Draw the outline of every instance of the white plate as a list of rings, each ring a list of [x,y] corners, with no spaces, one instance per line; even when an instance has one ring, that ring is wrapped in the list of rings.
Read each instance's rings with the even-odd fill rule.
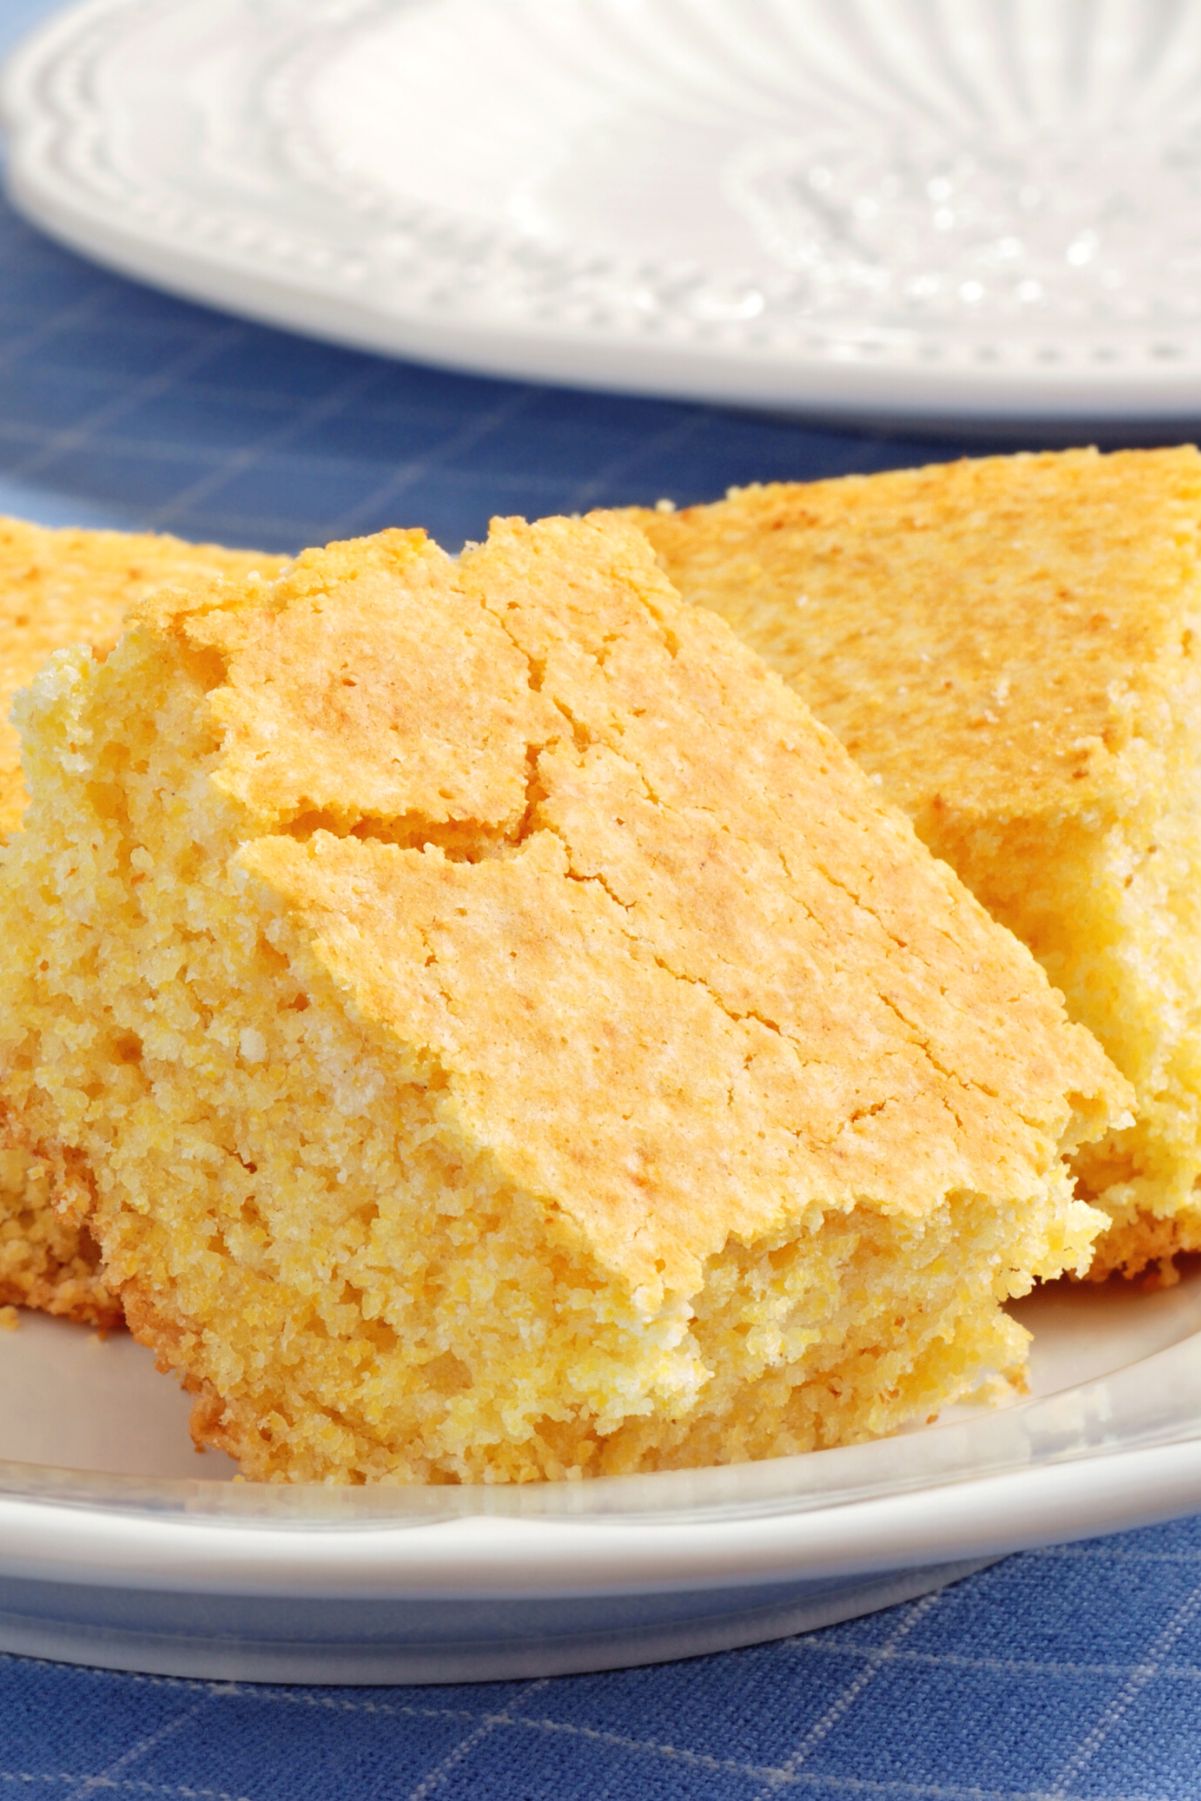
[[[1170,1291],[1069,1289],[1041,1294],[1022,1308],[1035,1333],[1032,1399],[1001,1410],[959,1409],[940,1424],[871,1445],[725,1469],[518,1489],[287,1489],[232,1482],[225,1459],[190,1451],[183,1398],[135,1344],[32,1317],[0,1340],[0,1632],[0,1648],[117,1667],[213,1677],[340,1682],[471,1680],[608,1668],[743,1645],[829,1622],[920,1593],[1006,1552],[1163,1519],[1201,1506],[1201,1271]]]
[[[109,263],[176,291],[337,340],[508,374],[780,407],[920,418],[1184,418],[1201,402],[1201,6],[1154,0],[504,0],[91,0],[43,28],[8,67],[4,98],[13,136],[9,177],[17,205],[58,236]]]

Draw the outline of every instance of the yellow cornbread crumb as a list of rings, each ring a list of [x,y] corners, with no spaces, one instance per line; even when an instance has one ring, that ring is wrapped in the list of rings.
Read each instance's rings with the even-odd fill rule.
[[[15,1306],[3,1304],[0,1308],[0,1330],[9,1331],[17,1329],[19,1322],[19,1315]]]
[[[636,514],[684,596],[717,611],[791,683],[996,917],[1022,937],[1137,1090],[1137,1121],[1079,1156],[1081,1190],[1110,1216],[1092,1273],[1170,1265],[1176,1251],[1201,1249],[1201,779],[1201,673],[1197,637],[1201,608],[1201,456],[1191,448],[1100,456],[1094,451],[1008,457],[813,484],[749,487],[712,506]]]
[[[1039,1277],[1086,1264],[1099,1216],[1075,1199],[1063,1152],[1108,1128],[1126,1089],[1029,956],[932,857],[792,692],[717,619],[678,600],[638,531],[598,518],[498,524],[457,566],[417,531],[306,552],[280,581],[230,584],[150,606],[109,657],[62,656],[21,703],[33,804],[0,869],[0,979],[13,997],[0,1031],[0,1060],[21,1130],[85,1207],[132,1327],[197,1395],[193,1429],[257,1478],[336,1481],[526,1480],[753,1458],[880,1434],[1023,1362],[1025,1337],[1001,1305]]]
[[[25,803],[17,734],[8,717],[14,692],[28,683],[54,651],[79,642],[106,648],[115,642],[128,609],[159,585],[177,585],[203,574],[244,574],[257,567],[271,573],[281,567],[281,559],[188,544],[171,537],[45,528],[0,517],[0,837],[17,828]],[[53,1210],[46,1168],[17,1149],[0,1149],[0,1303],[16,1303],[94,1323],[118,1324],[121,1310],[97,1274],[97,1250],[88,1232]]]

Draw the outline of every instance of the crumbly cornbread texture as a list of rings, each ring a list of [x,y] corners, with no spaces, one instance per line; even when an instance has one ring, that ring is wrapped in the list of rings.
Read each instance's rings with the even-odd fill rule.
[[[132,1326],[198,1394],[194,1430],[262,1479],[519,1480],[750,1458],[882,1433],[1023,1360],[1023,1337],[1001,1305],[1040,1277],[1086,1262],[1099,1217],[1075,1198],[1062,1152],[1108,1126],[1124,1086],[1019,943],[993,923],[787,687],[715,617],[679,602],[638,531],[596,519],[503,524],[456,565],[421,534],[397,532],[304,555],[283,579],[148,612],[104,663],[80,653],[40,677],[23,709],[35,801],[2,869],[0,972],[18,994],[0,1050],[28,1140],[78,1186]]]
[[[256,567],[274,573],[281,559],[188,544],[172,537],[43,528],[0,517],[0,837],[17,828],[25,805],[17,732],[8,717],[14,692],[27,684],[54,651],[79,642],[106,648],[116,640],[128,609],[158,586],[186,583],[199,573],[241,575]],[[118,1324],[121,1309],[98,1275],[96,1248],[89,1232],[53,1210],[47,1169],[16,1148],[0,1151],[0,1304],[20,1304],[96,1324]]]
[[[638,515],[682,593],[719,613],[793,685],[997,918],[1022,937],[1137,1090],[1137,1120],[1079,1155],[1081,1190],[1110,1216],[1092,1271],[1136,1273],[1201,1245],[1201,673],[1199,660],[1201,460],[1194,448],[1100,456],[1092,451],[992,459],[818,484],[751,487],[716,505]]]

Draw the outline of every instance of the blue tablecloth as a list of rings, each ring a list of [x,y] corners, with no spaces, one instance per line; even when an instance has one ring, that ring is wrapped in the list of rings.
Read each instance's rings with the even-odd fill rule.
[[[0,1795],[175,1797],[188,1801],[365,1801],[371,1798],[669,1801],[669,1797],[889,1796],[948,1801],[1033,1801],[1034,1797],[1193,1801],[1201,1795],[1201,1520],[1012,1559],[950,1590],[870,1619],[772,1646],[663,1668],[552,1682],[418,1690],[279,1689],[118,1675],[0,1657]],[[558,392],[441,373],[322,347],[167,300],[76,261],[0,208],[0,509],[49,522],[168,529],[186,535],[282,549],[395,524],[424,523],[449,547],[482,533],[490,512],[542,513],[656,498],[708,498],[736,481],[869,470],[959,453],[962,444],[856,433],[638,399]],[[0,43],[45,9],[43,0],[3,0]]]

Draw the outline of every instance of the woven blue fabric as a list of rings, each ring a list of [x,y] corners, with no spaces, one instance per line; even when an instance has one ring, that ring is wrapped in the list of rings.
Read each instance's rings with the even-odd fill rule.
[[[205,1801],[367,1801],[396,1797],[522,1801],[674,1801],[682,1797],[889,1796],[949,1801],[1197,1800],[1201,1783],[1201,1521],[1012,1559],[950,1590],[863,1621],[761,1649],[667,1667],[554,1682],[417,1690],[281,1689],[124,1676],[0,1657],[0,1792],[75,1799],[113,1794]],[[913,441],[644,400],[559,392],[432,371],[318,346],[165,299],[96,270],[56,248],[0,208],[0,509],[51,522],[162,529],[272,549],[419,521],[451,547],[482,532],[490,512],[540,513],[652,499],[709,497],[742,480],[873,470],[984,448],[980,441]],[[43,11],[43,0],[3,0],[0,41]]]

